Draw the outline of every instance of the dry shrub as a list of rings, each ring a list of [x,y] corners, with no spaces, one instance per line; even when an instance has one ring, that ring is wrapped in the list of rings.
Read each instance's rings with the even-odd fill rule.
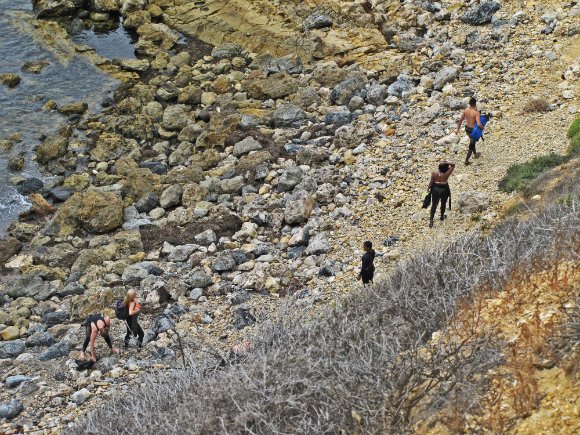
[[[303,305],[292,305],[276,319],[265,322],[257,329],[253,342],[254,351],[233,364],[214,358],[190,362],[188,369],[150,375],[132,388],[129,400],[126,392],[119,390],[108,403],[86,416],[67,432],[71,434],[114,433],[168,434],[173,433],[272,434],[293,433],[310,434],[333,433],[407,433],[417,421],[423,421],[455,403],[454,426],[458,427],[466,415],[479,409],[479,399],[488,381],[483,375],[503,361],[499,346],[486,335],[466,333],[466,337],[454,340],[446,333],[437,340],[432,340],[433,332],[444,330],[456,313],[459,300],[468,299],[476,288],[504,288],[513,270],[539,257],[548,262],[557,257],[577,259],[580,217],[573,205],[553,208],[525,222],[509,221],[499,226],[486,238],[473,233],[433,252],[419,255],[404,263],[387,279],[370,289],[363,289],[342,300],[319,316],[305,320]],[[463,320],[473,331],[478,320],[474,317]],[[531,389],[527,401],[534,403]]]
[[[528,113],[536,113],[547,112],[549,107],[549,103],[546,98],[542,97],[535,97],[531,99],[524,105],[523,112]]]

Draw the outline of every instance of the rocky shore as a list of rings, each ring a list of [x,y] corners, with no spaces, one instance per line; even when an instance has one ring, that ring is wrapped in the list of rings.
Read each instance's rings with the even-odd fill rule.
[[[201,354],[208,349],[224,357],[252,334],[252,325],[274,314],[289,299],[316,308],[355,287],[362,240],[372,240],[378,247],[377,269],[383,274],[399,259],[445,238],[495,224],[509,195],[497,191],[497,182],[509,166],[548,152],[562,152],[566,147],[565,130],[579,107],[580,50],[580,5],[576,2],[526,1],[524,6],[495,2],[426,2],[236,1],[94,0],[34,0],[35,11],[42,20],[72,15],[99,21],[121,16],[125,27],[136,31],[138,60],[99,62],[102,68],[123,81],[101,114],[89,113],[84,102],[46,109],[65,113],[70,123],[36,147],[36,161],[55,177],[47,186],[37,179],[15,179],[22,194],[41,193],[43,201],[11,226],[1,241],[0,380],[0,433],[57,433],[116,391],[123,391],[149,371],[181,365],[179,335],[187,354]],[[113,313],[113,304],[130,288],[137,288],[144,307],[145,348],[123,350],[119,357],[109,356],[103,342],[97,346],[100,359],[92,372],[77,372],[75,363],[83,336],[80,323],[91,312]],[[420,205],[430,172],[441,158],[457,159],[458,168],[451,180],[454,204],[448,220],[430,231]],[[494,115],[481,148],[483,158],[470,167],[462,167],[467,138],[454,133],[460,111],[474,93],[481,102],[481,109]],[[522,108],[532,96],[547,99],[547,112],[526,114]],[[113,321],[113,341],[120,343],[125,331],[122,321]],[[14,76],[2,75],[0,85],[19,86]]]

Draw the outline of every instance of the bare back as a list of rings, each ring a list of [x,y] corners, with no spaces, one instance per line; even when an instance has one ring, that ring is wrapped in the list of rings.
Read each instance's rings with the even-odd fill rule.
[[[476,108],[470,106],[470,107],[466,108],[463,113],[467,127],[472,128],[477,124],[479,124],[479,117],[480,115]]]

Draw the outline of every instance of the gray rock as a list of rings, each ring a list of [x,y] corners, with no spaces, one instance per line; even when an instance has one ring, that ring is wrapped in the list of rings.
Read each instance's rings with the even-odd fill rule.
[[[249,136],[241,141],[237,142],[234,146],[233,152],[234,156],[239,157],[250,152],[262,149],[262,147],[260,143],[252,137]]]
[[[307,245],[308,241],[310,238],[310,234],[308,228],[303,227],[298,229],[292,236],[288,244],[291,247]]]
[[[0,342],[0,359],[12,358],[16,357],[24,351],[25,347],[24,341],[18,339],[10,341],[4,342]]]
[[[65,287],[60,290],[57,291],[57,295],[60,297],[64,297],[72,295],[80,295],[84,293],[85,291],[85,287],[77,282],[72,282],[68,284]]]
[[[67,16],[73,13],[77,9],[79,4],[73,0],[33,0],[33,9],[37,16],[39,18]]]
[[[500,9],[500,3],[493,1],[489,2],[485,2],[474,6],[461,17],[462,21],[468,24],[475,25],[482,25],[491,22],[494,13]]]
[[[304,29],[307,30],[326,28],[332,26],[333,22],[332,18],[330,16],[323,14],[319,12],[315,12],[309,16],[304,20],[303,25]]]
[[[50,333],[46,332],[36,332],[28,338],[25,342],[26,347],[47,347],[52,345],[55,343],[55,339]]]
[[[341,262],[337,261],[330,260],[326,260],[323,265],[318,274],[319,276],[324,277],[336,276],[342,269],[343,265]]]
[[[210,229],[207,230],[202,232],[196,235],[194,238],[195,241],[203,245],[210,245],[213,243],[217,242],[218,238],[214,231]]]
[[[28,178],[22,183],[17,187],[18,192],[22,195],[26,196],[32,193],[40,192],[44,187],[44,183],[40,179],[36,178]]]
[[[138,219],[134,219],[126,222],[122,224],[122,229],[126,231],[134,230],[138,230],[141,226],[145,226],[150,225],[152,223],[150,219],[142,218]]]
[[[229,194],[235,194],[240,192],[245,183],[244,176],[237,176],[232,178],[223,180],[220,181],[220,188],[222,193]]]
[[[315,206],[315,201],[314,197],[303,191],[299,191],[294,193],[285,205],[284,215],[286,223],[291,225],[306,222]]]
[[[286,104],[279,107],[275,110],[273,114],[273,118],[274,124],[276,128],[283,127],[299,127],[305,117],[304,111],[300,108],[294,105],[290,104]]]
[[[39,356],[39,361],[46,361],[62,357],[68,357],[69,352],[70,348],[70,344],[66,341],[62,341],[58,343],[51,346],[44,352]]]
[[[296,166],[291,166],[283,172],[279,179],[278,184],[278,191],[288,191],[292,190],[295,186],[299,184],[303,177],[304,173],[300,167]]]
[[[123,282],[127,284],[137,284],[139,283],[148,276],[148,271],[143,267],[138,264],[130,265],[123,270],[122,277]]]
[[[39,390],[39,387],[37,383],[33,381],[26,381],[21,384],[20,385],[17,391],[22,396],[28,396],[34,393]]]
[[[42,322],[48,327],[49,327],[65,323],[69,320],[69,313],[65,311],[61,310],[51,312],[47,313],[43,316]]]
[[[73,190],[67,188],[61,187],[56,187],[52,189],[49,192],[48,196],[55,202],[63,202],[70,198],[73,192]]]
[[[400,75],[397,80],[388,87],[388,94],[393,96],[400,97],[402,96],[403,92],[407,92],[411,91],[414,87],[414,85],[408,77]]]
[[[325,124],[339,126],[345,125],[350,123],[352,119],[352,113],[348,110],[342,110],[329,112],[325,115]]]
[[[378,106],[383,105],[384,101],[388,94],[388,87],[384,85],[373,85],[368,89],[367,94],[367,101],[371,104]]]
[[[103,373],[105,373],[111,370],[117,366],[118,365],[118,361],[117,357],[113,356],[108,356],[110,357],[106,357],[98,359],[97,362],[94,367]]]
[[[446,84],[451,82],[455,80],[458,76],[458,72],[456,68],[452,67],[445,67],[437,73],[433,82],[433,88],[436,90],[441,90]]]
[[[189,122],[189,118],[187,114],[187,107],[184,105],[178,104],[169,106],[164,110],[162,124],[165,129],[170,130],[180,130],[184,128]]]
[[[399,42],[397,47],[401,52],[411,53],[417,50],[424,42],[424,38],[421,37],[411,32],[407,32],[399,35]]]
[[[216,272],[223,272],[233,270],[236,266],[236,262],[231,253],[227,251],[223,251],[218,254],[212,261],[211,266],[212,270]]]
[[[153,329],[154,330],[156,334],[160,334],[174,328],[175,324],[172,319],[164,315],[161,315],[156,318],[154,322]]]
[[[243,303],[246,302],[251,299],[251,297],[248,291],[241,289],[243,290],[238,290],[231,294],[229,298],[229,300],[230,304],[234,305],[238,305]]]
[[[0,419],[5,419],[9,420],[14,418],[20,414],[24,409],[24,408],[21,402],[13,398],[9,403],[5,403],[0,406]]]
[[[289,55],[281,58],[272,59],[266,64],[262,68],[264,72],[268,75],[284,72],[290,74],[300,74],[302,71],[302,62],[300,57],[293,55]]]
[[[247,309],[243,308],[237,308],[236,311],[235,326],[238,331],[248,326],[252,326],[256,323],[256,319]]]
[[[139,213],[148,213],[159,205],[159,198],[157,194],[153,192],[149,192],[148,194],[139,199],[135,205],[136,208]]]
[[[193,288],[206,288],[212,284],[212,278],[207,274],[203,268],[197,268],[188,273],[185,279],[188,285]]]
[[[348,107],[349,111],[353,112],[360,109],[364,106],[364,100],[362,97],[355,95],[350,100],[348,104]]]
[[[483,211],[490,207],[490,199],[488,193],[482,192],[471,191],[469,192],[463,192],[459,195],[458,202],[459,211],[462,213],[467,214]]]
[[[231,43],[224,43],[213,48],[211,55],[214,59],[218,60],[223,59],[230,59],[241,55],[243,50],[241,46]]]
[[[175,358],[175,351],[172,349],[168,347],[157,347],[151,356],[151,359],[156,360],[169,360]]]
[[[24,375],[14,375],[12,376],[8,376],[6,379],[6,384],[8,388],[14,388],[18,386],[23,382],[32,380],[32,378]]]
[[[181,198],[183,193],[183,189],[179,184],[175,184],[165,189],[161,195],[159,203],[162,208],[167,209],[179,205],[181,202]]]
[[[174,247],[171,251],[168,256],[168,260],[174,262],[182,262],[187,260],[191,254],[197,250],[200,246],[193,244],[187,244],[185,245],[181,245]]]
[[[326,253],[332,248],[328,239],[328,235],[325,231],[314,236],[309,242],[308,246],[305,251],[306,255],[317,255],[321,254]]]
[[[354,95],[361,95],[368,81],[365,75],[361,74],[357,74],[354,76],[346,79],[334,87],[330,95],[330,99],[333,104],[342,105],[346,105]]]
[[[77,391],[71,395],[71,399],[75,404],[79,406],[83,404],[92,394],[88,389],[84,388],[82,389]]]
[[[45,300],[53,296],[56,292],[54,288],[49,283],[45,283],[39,275],[25,275],[16,279],[12,285],[8,290],[8,295],[15,299],[19,297],[31,297],[38,301]]]
[[[203,297],[203,289],[201,288],[195,288],[191,290],[188,295],[188,298],[197,301],[202,295]]]

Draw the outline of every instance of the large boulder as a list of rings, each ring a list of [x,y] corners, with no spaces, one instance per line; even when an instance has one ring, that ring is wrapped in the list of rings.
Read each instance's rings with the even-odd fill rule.
[[[33,0],[33,9],[38,18],[66,16],[71,15],[83,3],[78,0]]]
[[[126,147],[127,143],[123,136],[112,133],[103,132],[99,136],[95,143],[94,147],[90,153],[91,159],[100,162],[114,160],[119,158],[126,154]]]
[[[54,338],[49,332],[36,332],[28,338],[25,342],[26,347],[47,347],[52,345],[56,342]]]
[[[198,268],[191,270],[187,275],[185,279],[186,283],[192,288],[205,288],[210,286],[213,282],[211,276],[202,268]]]
[[[255,79],[250,81],[247,86],[248,90],[248,96],[251,98],[260,100],[273,99],[278,99],[293,94],[298,90],[299,83],[297,79],[286,73],[277,73],[268,77]]]
[[[410,79],[406,76],[400,75],[397,80],[388,87],[388,94],[393,96],[400,97],[402,96],[403,92],[407,92],[411,91],[414,87],[414,85]]]
[[[457,78],[458,74],[458,70],[453,67],[446,67],[438,71],[433,82],[433,88],[436,90],[441,90],[448,83],[452,82]]]
[[[53,224],[58,226],[58,231],[60,236],[64,236],[72,234],[76,229],[80,227],[87,231],[98,234],[109,232],[118,228],[123,224],[123,216],[124,204],[120,197],[114,193],[108,192],[87,191],[82,193],[76,193],[68,199],[58,211]]]
[[[367,93],[367,99],[369,103],[374,105],[379,106],[383,104],[385,99],[388,94],[388,86],[384,85],[377,84],[370,87]]]
[[[308,255],[315,255],[322,254],[327,252],[331,250],[331,245],[327,233],[323,232],[316,235],[310,240],[305,252]]]
[[[184,128],[188,124],[189,120],[187,113],[187,106],[180,104],[175,104],[167,107],[163,114],[163,127],[168,130],[180,130]]]
[[[490,205],[490,199],[488,193],[482,192],[471,191],[469,192],[463,192],[459,195],[458,202],[459,211],[465,214],[469,214],[486,210]]]
[[[0,268],[13,256],[19,253],[22,248],[22,243],[18,239],[11,237],[7,237],[0,240]]]
[[[118,12],[120,6],[118,0],[90,0],[89,3],[90,10],[97,12]]]
[[[64,135],[55,135],[48,138],[40,145],[36,149],[36,153],[37,161],[42,164],[46,164],[50,161],[62,156],[66,153],[68,145],[68,137]]]
[[[46,300],[54,295],[56,291],[48,282],[44,282],[40,276],[29,274],[21,276],[15,280],[8,290],[8,294],[11,298],[16,299],[20,297],[26,297],[33,298],[38,301]]]
[[[500,9],[500,3],[493,1],[488,1],[474,6],[464,14],[461,18],[462,21],[468,24],[475,25],[482,25],[491,22],[494,13]]]
[[[62,341],[58,343],[51,346],[39,356],[39,361],[47,361],[53,359],[64,357],[67,357],[70,351],[70,344],[66,341]]]

